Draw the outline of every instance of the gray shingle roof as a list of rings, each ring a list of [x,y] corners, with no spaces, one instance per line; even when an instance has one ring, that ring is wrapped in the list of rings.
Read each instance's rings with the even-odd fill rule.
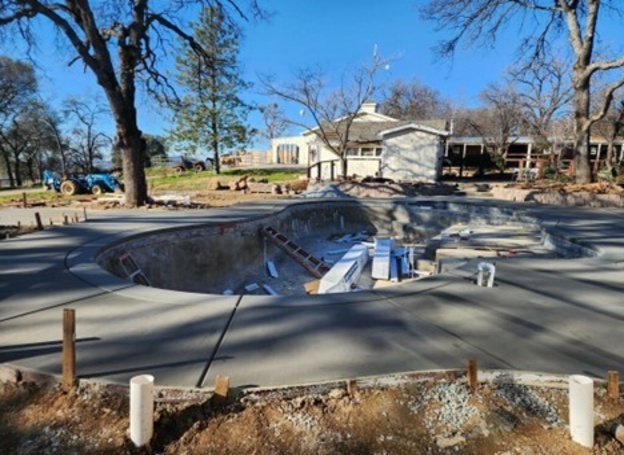
[[[349,142],[375,142],[381,140],[379,133],[383,131],[399,127],[410,124],[415,124],[432,128],[442,131],[446,131],[446,120],[442,119],[434,119],[434,120],[376,121],[367,122],[365,121],[355,121],[351,124],[349,136]],[[338,131],[344,131],[345,125],[340,123]],[[328,133],[334,130],[329,125],[325,129]]]

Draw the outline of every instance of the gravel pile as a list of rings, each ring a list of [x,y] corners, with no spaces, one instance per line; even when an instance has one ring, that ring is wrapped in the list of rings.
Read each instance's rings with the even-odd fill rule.
[[[524,385],[510,384],[502,384],[495,390],[494,395],[504,399],[513,407],[517,409],[523,410],[526,414],[543,419],[547,427],[558,427],[566,424],[559,416],[556,408],[543,398],[536,393],[534,389]]]
[[[429,404],[429,413],[425,422],[426,428],[433,434],[445,437],[449,437],[463,431],[467,423],[472,420],[482,420],[484,416],[474,403],[479,402],[480,398],[476,395],[472,394],[468,388],[464,384],[456,382],[450,383],[443,383],[436,385],[427,391],[422,397],[421,406],[426,403]],[[419,406],[411,406],[412,411],[418,411]],[[432,402],[438,404],[438,406],[431,406]]]

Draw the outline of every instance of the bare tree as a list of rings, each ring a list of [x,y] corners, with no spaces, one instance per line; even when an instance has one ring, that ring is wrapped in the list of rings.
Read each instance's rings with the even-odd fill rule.
[[[519,104],[530,134],[542,150],[548,150],[553,149],[553,123],[562,117],[569,106],[573,96],[573,91],[569,75],[566,70],[568,66],[560,59],[554,56],[544,60],[534,60],[527,66],[514,67],[509,70],[509,83],[514,85],[516,91]]]
[[[102,116],[108,114],[108,110],[105,106],[101,104],[97,98],[91,102],[82,100],[75,98],[70,98],[65,103],[64,112],[67,119],[73,123],[70,136],[70,146],[73,152],[73,164],[80,168],[84,173],[90,173],[94,171],[94,160],[102,157],[101,149],[105,148],[109,148],[111,143],[111,138],[98,128],[98,124]]]
[[[438,91],[431,88],[416,81],[407,84],[400,80],[396,80],[385,95],[385,99],[381,105],[381,112],[389,116],[402,120],[450,118],[452,110],[449,102],[443,99],[441,95]]]
[[[259,110],[262,115],[264,127],[260,132],[260,135],[270,141],[271,140],[282,135],[288,127],[288,122],[283,112],[280,108],[277,103],[271,103],[267,105],[260,107]]]
[[[275,82],[271,77],[261,76],[260,81],[264,87],[267,95],[275,96],[285,101],[294,103],[302,107],[300,119],[289,119],[288,124],[309,129],[311,125],[305,121],[306,113],[310,115],[313,126],[311,130],[320,141],[340,159],[342,175],[345,179],[348,175],[347,162],[347,151],[350,140],[351,127],[362,107],[365,102],[370,100],[380,88],[377,84],[376,77],[381,69],[387,67],[387,61],[381,58],[375,53],[370,64],[361,66],[342,82],[337,89],[331,90],[329,82],[325,74],[317,69],[301,69],[295,73],[292,82],[282,85]]]
[[[168,81],[158,65],[161,54],[172,47],[175,35],[201,55],[207,55],[200,45],[185,31],[186,27],[180,23],[184,12],[193,7],[215,5],[229,7],[235,14],[243,16],[243,12],[235,0],[183,0],[168,2],[160,2],[144,0],[106,2],[91,0],[68,0],[59,4],[43,0],[14,1],[0,1],[0,23],[6,35],[22,37],[29,44],[33,44],[41,21],[49,22],[78,54],[70,63],[80,61],[93,73],[106,96],[116,127],[115,145],[122,153],[127,205],[132,206],[143,205],[147,199],[147,190],[144,168],[145,142],[138,126],[136,103],[137,78],[145,82],[148,90],[168,86]],[[248,0],[252,8],[257,11],[255,0]]]
[[[607,141],[607,153],[605,161],[607,170],[612,174],[615,170],[616,159],[615,152],[615,142],[618,136],[624,132],[624,99],[619,99],[618,101],[613,103],[607,115],[600,121],[596,125],[598,131]]]
[[[591,126],[606,115],[616,90],[624,86],[624,77],[616,75],[602,97],[599,108],[593,113],[591,107],[591,80],[598,74],[624,67],[624,56],[601,59],[596,50],[600,19],[606,15],[624,15],[624,8],[620,0],[429,0],[422,12],[424,18],[434,21],[440,29],[451,29],[453,33],[451,38],[442,42],[438,50],[444,55],[452,55],[461,41],[471,44],[479,43],[493,46],[499,33],[514,24],[519,27],[519,51],[525,53],[532,60],[539,60],[548,55],[548,46],[563,35],[574,58],[569,70],[573,87],[573,105],[575,124],[574,153],[576,168],[576,180],[582,184],[592,180],[589,147]]]
[[[60,165],[61,174],[67,174],[68,154],[69,145],[61,127],[63,123],[64,119],[55,112],[44,102],[40,100],[38,103],[40,112],[39,121],[43,124],[46,135],[52,138],[52,145],[51,149],[53,158],[55,157]]]
[[[485,107],[471,112],[467,122],[469,127],[480,136],[486,149],[499,170],[503,170],[505,157],[510,145],[514,143],[525,127],[525,123],[520,104],[519,96],[512,85],[491,84],[480,93],[479,97]]]

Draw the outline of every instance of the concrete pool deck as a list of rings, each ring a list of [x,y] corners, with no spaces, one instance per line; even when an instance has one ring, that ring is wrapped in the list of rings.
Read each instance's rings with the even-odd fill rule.
[[[181,226],[231,222],[268,215],[298,201],[270,201],[221,209],[180,211],[144,210],[88,211],[89,221],[55,228],[0,242],[0,364],[55,374],[61,374],[62,308],[76,309],[78,376],[124,383],[137,374],[154,374],[158,386],[211,387],[217,374],[229,376],[233,387],[293,385],[381,374],[464,367],[471,356],[478,359],[480,368],[510,369],[605,377],[607,370],[618,370],[624,363],[624,294],[624,259],[623,210],[556,207],[478,199],[424,198],[415,200],[449,201],[512,208],[540,219],[544,229],[597,251],[597,257],[576,259],[513,258],[497,261],[496,288],[479,288],[473,284],[476,263],[428,279],[373,291],[317,296],[209,295],[170,291],[140,286],[108,274],[93,262],[94,254],[107,244],[138,233]],[[26,223],[39,211],[44,219],[73,211],[66,209],[8,209],[0,211],[0,224]]]

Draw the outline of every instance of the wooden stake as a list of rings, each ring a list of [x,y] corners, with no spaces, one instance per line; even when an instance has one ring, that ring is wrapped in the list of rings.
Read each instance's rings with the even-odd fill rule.
[[[347,394],[351,396],[357,391],[357,380],[355,379],[350,379],[346,381]]]
[[[68,217],[66,214],[63,214],[63,225],[67,225],[69,224]]]
[[[22,195],[23,208],[26,208],[27,206],[27,196],[26,192],[23,192]]]
[[[86,223],[87,219],[87,212],[86,207],[83,207],[84,220]]]
[[[35,213],[35,217],[37,228],[40,232],[41,231],[44,229],[39,212],[37,212]]]
[[[217,401],[223,402],[227,401],[228,396],[229,392],[229,377],[225,376],[217,375],[216,378],[215,385],[214,396]]]
[[[473,358],[469,359],[468,368],[468,376],[469,386],[474,392],[477,388],[478,382],[478,378],[477,371],[478,373],[477,360]]]
[[[63,385],[65,391],[68,391],[74,387],[76,378],[76,367],[75,344],[75,309],[63,309],[63,342],[62,363]]]
[[[619,374],[617,371],[609,371],[607,379],[607,390],[609,398],[616,400],[619,400],[620,393]]]
[[[52,226],[53,226],[53,220],[51,217],[49,220],[49,225]]]

